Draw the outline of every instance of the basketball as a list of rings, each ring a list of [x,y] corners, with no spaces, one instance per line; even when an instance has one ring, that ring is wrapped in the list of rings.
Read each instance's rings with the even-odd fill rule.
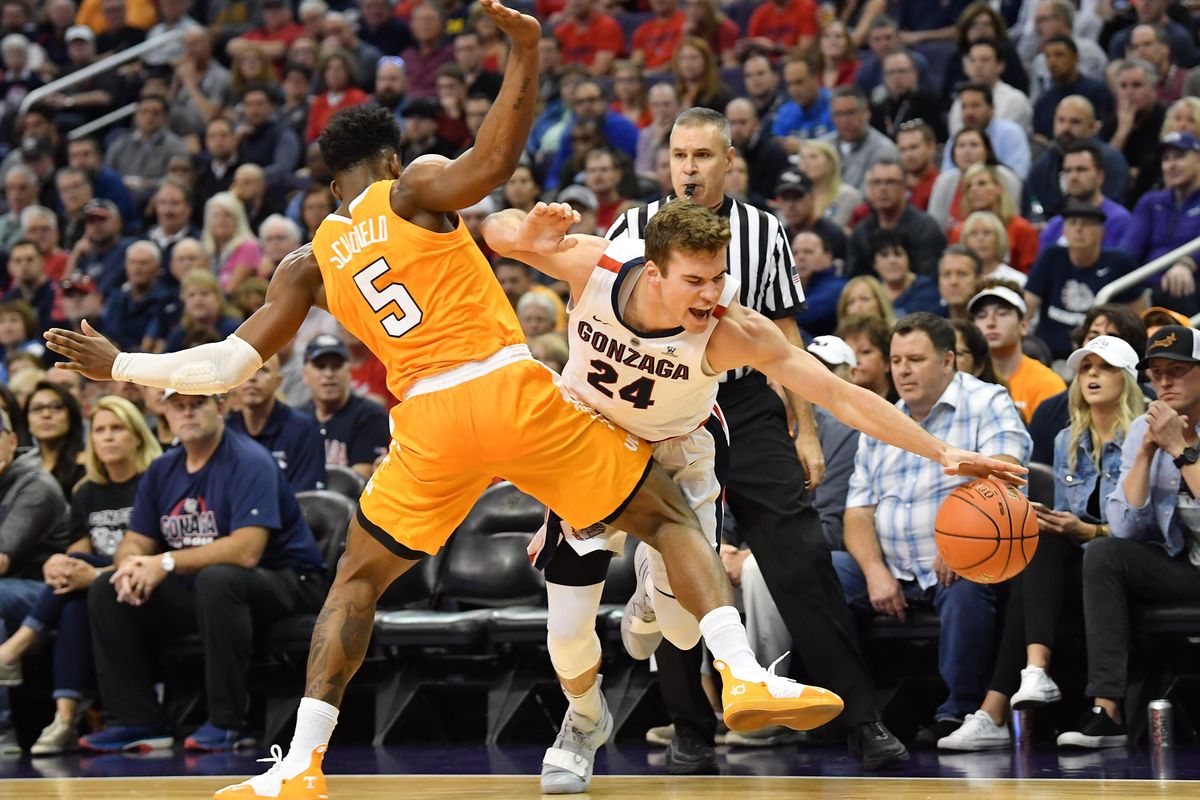
[[[1011,484],[989,478],[974,480],[955,488],[942,504],[935,521],[935,540],[938,551],[945,563],[961,576],[976,583],[989,584],[999,583],[1017,575],[1025,568],[1036,551],[1039,531],[1036,516],[1026,497]]]

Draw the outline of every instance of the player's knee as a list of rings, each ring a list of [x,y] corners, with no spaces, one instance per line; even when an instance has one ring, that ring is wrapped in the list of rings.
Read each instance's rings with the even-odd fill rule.
[[[587,631],[575,630],[568,634],[548,629],[547,638],[547,648],[556,673],[566,679],[573,679],[585,673],[596,665],[601,660],[601,645],[593,627]]]

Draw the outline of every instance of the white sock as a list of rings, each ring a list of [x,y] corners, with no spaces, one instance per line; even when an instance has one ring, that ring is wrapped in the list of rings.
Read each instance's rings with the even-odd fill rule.
[[[307,769],[311,762],[312,751],[320,745],[327,745],[337,722],[339,710],[332,705],[314,698],[305,697],[300,701],[295,732],[283,765],[285,777],[291,778]]]
[[[749,644],[747,634],[737,610],[734,606],[723,606],[708,612],[698,623],[705,642],[714,659],[724,661],[728,666],[732,674],[744,680],[755,681],[765,678],[765,670],[758,662]]]
[[[564,690],[571,709],[593,723],[598,723],[603,713],[602,696],[600,690],[600,682],[598,676],[590,688],[580,695],[574,695]]]

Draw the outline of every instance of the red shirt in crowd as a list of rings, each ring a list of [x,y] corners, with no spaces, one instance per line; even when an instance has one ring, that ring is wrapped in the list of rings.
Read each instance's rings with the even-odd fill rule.
[[[1006,231],[1009,239],[1010,249],[1009,265],[1022,272],[1028,274],[1039,252],[1040,243],[1038,231],[1027,219],[1015,215],[1006,225]],[[950,231],[947,238],[949,244],[954,244],[960,241],[962,230],[964,222],[959,222]]]
[[[336,102],[331,102],[329,92],[323,92],[316,96],[310,107],[305,136],[306,144],[310,144],[317,139],[321,132],[325,128],[333,114],[343,109],[361,104],[367,101],[368,97],[361,89],[351,88],[340,94]]]
[[[767,38],[786,47],[793,47],[798,44],[801,37],[815,37],[818,32],[816,4],[811,0],[793,0],[782,9],[773,2],[765,2],[757,8],[749,20],[747,36]]]
[[[555,28],[555,34],[560,43],[563,63],[591,66],[598,52],[612,52],[620,56],[624,49],[624,36],[620,26],[613,17],[605,14],[594,13],[586,24],[581,24],[572,18]]]
[[[931,165],[919,181],[909,188],[909,203],[922,211],[927,211],[933,185],[940,173],[938,169]]]
[[[632,50],[642,52],[644,58],[643,65],[645,69],[652,70],[670,64],[674,50],[682,39],[685,16],[682,11],[677,11],[671,18],[664,20],[657,17],[639,25],[632,35]]]

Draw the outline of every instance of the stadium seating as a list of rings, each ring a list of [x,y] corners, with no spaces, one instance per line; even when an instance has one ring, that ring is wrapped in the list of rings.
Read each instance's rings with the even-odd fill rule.
[[[332,491],[338,493],[356,503],[366,484],[366,480],[358,473],[349,467],[341,465],[334,465],[326,464],[327,488]]]

